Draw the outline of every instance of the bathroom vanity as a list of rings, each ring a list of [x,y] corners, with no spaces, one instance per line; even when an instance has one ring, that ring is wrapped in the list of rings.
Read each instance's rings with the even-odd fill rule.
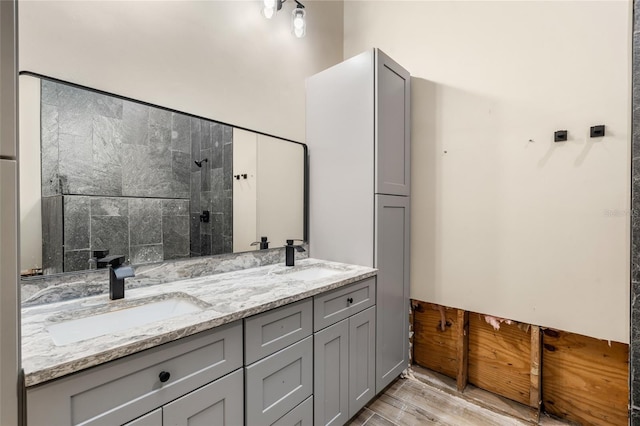
[[[27,420],[29,425],[183,425],[187,424],[226,425],[298,425],[343,424],[375,395],[375,335],[376,269],[306,258],[289,268],[281,264],[248,269],[129,290],[124,300],[110,302],[105,295],[25,308],[23,312],[23,362],[27,392]],[[123,329],[107,326],[108,333],[89,337],[69,337],[72,341],[61,341],[55,332],[60,323],[79,328],[79,333],[104,333],[96,328],[82,325],[96,316],[105,322],[121,319],[133,312],[126,322],[134,323],[139,309],[152,309],[140,315],[155,315],[162,310],[187,309],[183,314],[161,313],[167,318]]]

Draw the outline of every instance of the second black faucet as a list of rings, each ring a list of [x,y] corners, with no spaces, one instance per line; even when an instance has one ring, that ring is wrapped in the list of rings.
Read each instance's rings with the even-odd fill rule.
[[[286,240],[285,253],[285,266],[295,266],[295,251],[301,252],[305,252],[305,249],[300,245],[294,245],[294,241],[298,241],[302,242],[302,240],[297,240],[289,239]]]

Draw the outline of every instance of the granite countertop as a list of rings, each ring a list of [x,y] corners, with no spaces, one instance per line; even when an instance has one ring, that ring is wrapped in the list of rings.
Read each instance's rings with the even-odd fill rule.
[[[22,365],[25,375],[25,385],[29,387],[181,338],[290,303],[376,275],[378,270],[372,268],[313,259],[299,260],[293,268],[278,264],[195,278],[140,288],[128,289],[123,300],[109,301],[108,294],[25,308],[22,311]],[[182,298],[201,306],[203,310],[61,346],[55,344],[47,328],[53,324],[146,303],[163,300],[168,298]],[[300,279],[289,275],[294,272],[319,266],[334,270],[336,274],[318,279]]]

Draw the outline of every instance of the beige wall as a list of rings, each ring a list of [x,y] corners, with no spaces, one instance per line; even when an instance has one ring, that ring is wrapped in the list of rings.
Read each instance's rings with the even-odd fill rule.
[[[304,151],[301,145],[290,143],[263,135],[258,135],[257,152],[257,233],[256,237],[268,236],[270,247],[284,246],[289,238],[302,240],[304,236]]]
[[[628,342],[629,304],[630,56],[631,25],[630,0],[537,2],[439,1],[406,2],[390,1],[345,1],[345,58],[374,46],[380,48],[412,72],[412,223],[411,294],[413,298],[621,342]],[[605,123],[608,136],[599,140],[589,138],[589,126]],[[553,131],[559,129],[569,129],[569,142],[553,143]]]
[[[20,168],[19,172],[20,186],[20,270],[42,268],[42,231],[41,208],[41,167],[40,144],[40,79],[24,75],[19,78],[20,109],[19,113],[20,151]]]
[[[304,137],[304,78],[342,60],[343,5],[337,1],[306,1],[308,24],[306,37],[298,40],[290,32],[291,3],[285,3],[282,11],[271,22],[261,16],[259,1],[25,1],[20,3],[20,70],[30,71],[247,128],[301,141]]]
[[[237,180],[233,178],[233,252],[241,252],[255,250],[260,247],[249,245],[258,240],[256,231],[257,223],[257,147],[258,133],[233,128],[233,175],[242,174],[248,174],[247,179]]]

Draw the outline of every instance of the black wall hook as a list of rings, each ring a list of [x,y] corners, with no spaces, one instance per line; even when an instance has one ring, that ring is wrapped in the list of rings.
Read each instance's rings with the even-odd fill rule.
[[[198,167],[202,167],[202,163],[207,162],[209,161],[207,160],[209,159],[205,158],[200,161],[194,160],[194,162]]]

